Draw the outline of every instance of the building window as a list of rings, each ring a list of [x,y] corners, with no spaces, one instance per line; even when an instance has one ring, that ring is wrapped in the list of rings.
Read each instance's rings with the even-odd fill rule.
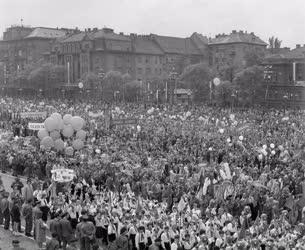
[[[151,68],[146,68],[146,74],[150,75],[151,73]]]
[[[158,69],[156,67],[155,69],[155,73],[157,76],[158,72]]]
[[[138,63],[142,63],[142,57],[140,55],[138,58]]]
[[[142,68],[138,68],[137,70],[138,74],[142,74]]]

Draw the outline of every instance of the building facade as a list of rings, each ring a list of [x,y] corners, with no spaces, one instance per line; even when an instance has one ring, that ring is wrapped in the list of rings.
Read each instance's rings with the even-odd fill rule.
[[[3,40],[0,41],[0,60],[4,65],[6,71],[5,73],[6,77],[15,72],[24,69],[26,65],[32,63],[37,62],[41,59],[44,59],[45,55],[50,53],[52,47],[52,43],[57,39],[66,35],[69,30],[65,29],[58,29],[39,27],[33,28],[21,26],[14,26],[9,28],[4,32],[3,36]]]
[[[100,29],[96,28],[81,31],[77,29],[58,29],[39,27],[34,28],[18,26],[7,29],[0,44],[0,60],[4,65],[6,75],[24,68],[26,64],[39,61],[41,59],[56,65],[63,65],[66,70],[65,84],[77,84],[87,74],[92,72],[101,76],[110,71],[118,71],[124,74],[128,73],[133,80],[137,80],[148,84],[156,80],[171,80],[173,75],[180,75],[188,65],[199,63],[206,63],[219,68],[222,64],[244,66],[244,57],[248,50],[264,50],[267,44],[252,33],[234,31],[228,35],[218,35],[213,40],[195,32],[189,37],[183,38],[157,35],[157,34],[144,35],[116,33],[113,29],[107,28]]]
[[[214,39],[210,39],[209,43],[210,55],[210,65],[218,69],[222,67],[233,66],[237,71],[245,67],[246,67],[246,57],[248,53],[252,51],[256,53],[264,53],[266,48],[267,44],[254,34],[242,31],[236,32],[238,31],[234,30],[229,35],[225,34],[221,34],[217,35]]]

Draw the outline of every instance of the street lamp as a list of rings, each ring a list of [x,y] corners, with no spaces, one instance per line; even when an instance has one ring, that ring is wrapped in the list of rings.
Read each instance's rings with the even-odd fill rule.
[[[174,95],[176,91],[177,87],[177,82],[178,74],[175,70],[175,68],[173,68],[173,69],[169,74],[169,79],[171,83],[170,86],[171,86],[171,90],[170,101],[172,105],[174,101]]]

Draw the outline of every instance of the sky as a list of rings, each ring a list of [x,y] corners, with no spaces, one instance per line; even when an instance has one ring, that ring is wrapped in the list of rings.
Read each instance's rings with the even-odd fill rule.
[[[305,44],[305,0],[188,0],[0,0],[0,35],[8,27],[14,24],[20,24],[23,18],[23,25],[49,27],[61,27],[82,29],[95,27],[100,28],[107,27],[112,28],[117,32],[144,34],[153,33],[163,35],[185,37],[190,36],[194,31],[210,37],[220,33],[229,33],[233,30],[253,32],[267,43],[269,37],[274,36],[282,40],[282,47],[289,47],[294,48],[296,44]]]

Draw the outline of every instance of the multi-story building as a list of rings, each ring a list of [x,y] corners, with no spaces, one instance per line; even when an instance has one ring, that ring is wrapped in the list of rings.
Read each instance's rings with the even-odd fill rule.
[[[208,50],[208,39],[197,33],[194,33],[191,37],[187,38],[171,37],[167,36],[151,35],[153,39],[156,43],[160,47],[164,54],[163,66],[163,70],[168,74],[173,71],[181,74],[184,68],[188,65],[202,62],[208,60],[207,52]]]
[[[74,83],[80,80],[82,76],[89,72],[107,72],[111,70],[132,74],[132,51],[131,40],[129,37],[122,34],[115,34],[112,29],[105,28],[101,30],[95,29],[86,29],[85,31],[70,35],[58,40],[53,46],[50,57],[51,62],[60,64],[66,66],[70,76],[68,81]]]
[[[240,31],[233,30],[231,34],[228,35],[224,34],[219,34],[214,38],[209,40],[210,58],[210,65],[214,66],[217,69],[224,66],[224,67],[229,65],[234,66],[238,71],[246,66],[246,62],[245,58],[247,54],[252,51],[257,53],[264,52],[267,44],[258,37],[252,32],[251,33]]]
[[[39,27],[34,28],[21,26],[12,26],[5,31],[3,36],[3,40],[0,41],[0,61],[4,63],[8,74],[23,69],[25,65],[32,62],[36,62],[40,59],[44,58],[45,54],[50,52],[51,48],[51,43],[55,40],[66,35],[68,31],[67,29],[58,29]]]
[[[7,73],[15,72],[19,69],[23,69],[26,64],[37,61],[42,58],[54,64],[66,66],[66,83],[77,83],[87,73],[92,72],[97,73],[113,71],[118,71],[123,74],[128,73],[134,79],[148,83],[155,79],[167,79],[174,75],[180,75],[187,65],[205,62],[216,67],[226,64],[244,67],[245,61],[245,54],[250,50],[264,50],[267,44],[252,33],[234,31],[229,35],[218,35],[213,40],[195,32],[190,37],[184,38],[155,35],[157,34],[144,35],[116,33],[111,28],[78,30],[45,28],[41,27],[32,28],[21,26],[7,28],[0,43],[0,62],[3,62]]]
[[[121,33],[117,34],[112,29],[106,28],[100,30],[96,29],[87,29],[83,32],[66,36],[65,38],[58,39],[53,46],[50,57],[50,61],[54,63],[58,63],[66,66],[70,76],[68,81],[73,82],[77,82],[85,73],[92,72],[99,72],[118,71],[123,74],[128,73],[134,79],[146,82],[156,78],[165,79],[169,73],[174,71],[180,74],[187,65],[194,63],[198,63],[208,59],[207,52],[207,40],[202,35],[195,33],[189,38],[183,38],[169,37],[154,35],[143,35],[131,34],[128,36]]]
[[[154,41],[151,36],[138,36],[132,33],[131,38],[132,38],[133,52],[133,63],[134,73],[132,76],[139,81],[148,81],[153,79],[162,78],[163,76],[163,70],[164,53]]]
[[[264,60],[263,64],[266,70],[265,74],[265,78],[268,83],[282,85],[300,85],[305,83],[305,45],[302,46],[298,44],[295,49],[291,50],[287,49],[281,51],[280,53],[267,55]]]

